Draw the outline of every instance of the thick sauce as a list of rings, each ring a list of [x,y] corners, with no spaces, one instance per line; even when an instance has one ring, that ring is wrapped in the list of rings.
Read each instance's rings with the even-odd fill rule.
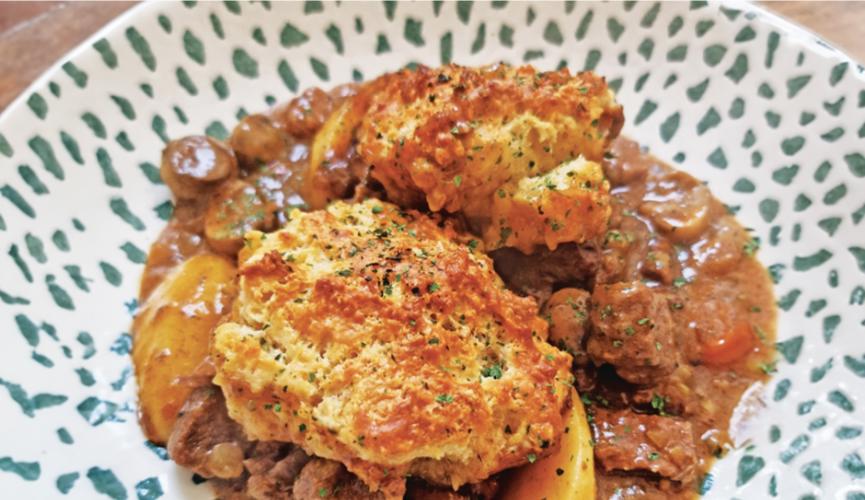
[[[775,306],[769,274],[753,255],[759,245],[700,181],[642,152],[636,142],[619,138],[604,166],[616,201],[595,284],[637,280],[667,297],[676,342],[675,352],[660,352],[663,357],[678,358],[678,366],[667,376],[639,385],[629,384],[604,367],[598,370],[587,364],[577,370],[578,388],[590,410],[611,417],[610,409],[632,409],[639,413],[689,422],[697,462],[689,480],[671,481],[661,467],[652,470],[652,461],[661,462],[664,457],[648,453],[647,460],[630,473],[620,470],[606,470],[601,459],[597,461],[598,498],[690,498],[697,494],[701,482],[715,457],[722,456],[731,443],[727,431],[731,415],[744,391],[754,383],[765,380],[773,369],[775,318]],[[623,435],[612,436],[627,447],[629,429],[627,422],[617,428]],[[596,416],[596,436],[603,425]],[[669,431],[659,424],[658,433]]]
[[[580,270],[563,270],[563,275],[578,273],[578,282],[550,286],[549,293],[538,295],[551,322],[571,322],[568,339],[559,339],[559,345],[574,353],[576,385],[586,405],[595,433],[598,498],[693,498],[714,458],[722,455],[731,444],[727,431],[731,415],[743,392],[772,372],[775,308],[769,275],[753,255],[759,245],[702,183],[642,152],[635,142],[620,137],[608,155],[603,168],[613,187],[613,213],[605,239],[588,248],[581,248]],[[311,140],[330,112],[355,89],[345,85],[327,93],[314,88],[268,115],[249,115],[237,126],[227,145],[199,142],[213,170],[184,172],[182,159],[190,143],[173,141],[166,150],[177,153],[174,163],[179,178],[163,177],[178,197],[174,216],[150,250],[140,289],[140,299],[143,303],[170,270],[193,255],[208,252],[234,255],[247,229],[273,230],[285,222],[289,208],[302,205],[301,182],[308,166]],[[364,188],[364,168],[350,150],[344,158],[330,158],[316,183],[334,197],[351,197]],[[534,256],[523,258],[519,274],[551,273],[532,263]],[[567,257],[556,260],[554,252],[544,258],[560,267],[578,265]],[[551,341],[556,341],[556,324],[551,327]],[[518,289],[505,271],[505,281]]]

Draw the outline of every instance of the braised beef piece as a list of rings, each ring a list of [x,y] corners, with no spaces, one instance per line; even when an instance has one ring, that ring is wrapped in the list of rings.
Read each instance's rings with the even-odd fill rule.
[[[385,498],[381,493],[371,493],[364,484],[355,476],[348,472],[341,463],[317,458],[313,458],[304,466],[295,482],[293,491],[295,500],[318,500],[322,498],[341,500],[375,500]]]
[[[667,286],[672,285],[675,278],[681,276],[681,267],[675,255],[675,248],[667,239],[651,238],[648,243],[645,256],[640,266],[641,274],[649,279],[657,281]]]
[[[252,442],[247,440],[240,425],[229,418],[221,389],[214,386],[204,386],[192,392],[181,410],[168,442],[168,451],[174,461],[206,478],[213,478],[213,484],[220,499],[289,500],[293,498],[292,487],[302,467],[309,461],[309,457],[293,444],[272,442]]]
[[[677,364],[677,354],[672,320],[667,299],[663,294],[639,281],[597,285],[592,293],[592,309],[591,314],[592,330],[587,341],[587,353],[596,364],[612,364],[619,376],[631,383],[645,385],[653,383],[673,372]]]
[[[213,385],[198,388],[192,392],[180,411],[167,444],[168,453],[176,463],[187,468],[204,477],[220,477],[225,479],[242,476],[243,470],[242,461],[246,453],[252,446],[246,439],[241,426],[229,418],[221,390]],[[226,463],[225,458],[233,458],[235,463]]]
[[[289,443],[248,441],[241,426],[229,418],[222,391],[217,386],[207,385],[192,392],[181,410],[168,442],[168,450],[172,460],[209,480],[220,500],[316,500],[324,497],[339,500],[375,500],[383,498],[382,494],[370,492],[365,484],[338,462],[310,457],[299,448]],[[466,485],[457,492],[436,489],[421,480],[410,484],[409,498],[431,500],[450,497],[456,500],[488,500],[494,497],[498,482],[492,478],[479,484]]]
[[[249,474],[246,485],[246,494],[256,500],[281,499],[292,500],[293,496],[293,486],[302,469],[310,461],[310,457],[300,449],[291,444],[272,442],[257,442],[249,457],[243,463]]]
[[[592,244],[577,245],[573,244],[560,245],[554,252],[544,248],[530,255],[524,254],[518,250],[510,248],[503,248],[495,251],[490,254],[494,261],[495,269],[510,289],[522,295],[534,296],[540,304],[544,303],[555,290],[566,287],[589,288],[599,266],[599,253],[596,245]]]
[[[610,283],[637,280],[644,278],[670,286],[675,278],[681,276],[681,267],[676,257],[676,249],[669,240],[659,237],[643,219],[632,213],[614,205],[610,228],[606,234],[602,247],[596,283]]]
[[[469,484],[463,486],[457,491],[444,487],[434,487],[423,481],[409,478],[407,484],[406,500],[490,500],[494,498],[499,490],[500,483],[497,476],[492,476],[479,483]]]
[[[554,292],[542,309],[542,315],[549,323],[548,342],[569,353],[575,358],[575,362],[579,365],[585,364],[587,360],[584,347],[584,340],[589,324],[589,311],[590,293],[584,290],[575,288],[566,288]]]
[[[595,458],[605,471],[640,471],[652,473],[679,482],[689,482],[694,480],[697,472],[697,455],[691,423],[675,417],[641,414],[628,410],[611,411],[603,409],[594,409],[593,429],[595,442]]]
[[[620,186],[631,184],[640,184],[646,177],[650,167],[659,162],[652,157],[645,156],[639,143],[622,137],[614,142],[612,146],[612,154],[606,156],[602,164],[605,176],[614,188]],[[634,157],[645,161],[633,161]]]

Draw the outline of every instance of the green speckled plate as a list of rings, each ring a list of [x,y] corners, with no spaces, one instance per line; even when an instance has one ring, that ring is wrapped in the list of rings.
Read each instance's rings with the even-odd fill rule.
[[[128,326],[146,250],[172,211],[168,192],[158,179],[159,152],[167,138],[202,132],[224,137],[238,116],[290,98],[299,89],[367,78],[414,62],[480,64],[496,61],[529,62],[543,68],[596,69],[618,90],[628,116],[625,133],[706,182],[762,240],[761,258],[773,272],[780,309],[777,374],[750,395],[765,407],[741,429],[747,441],[718,463],[703,487],[708,498],[865,498],[865,95],[863,68],[815,37],[749,4],[661,3],[355,3],[307,3],[147,3],[132,9],[49,71],[0,117],[0,324],[5,344],[0,355],[0,490],[4,498],[207,498],[209,490],[166,459],[164,450],[147,446],[135,420],[135,383],[130,377]]]

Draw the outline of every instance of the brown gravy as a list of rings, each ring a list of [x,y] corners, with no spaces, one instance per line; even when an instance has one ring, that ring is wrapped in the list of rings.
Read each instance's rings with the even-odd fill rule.
[[[636,142],[622,137],[615,142],[605,168],[616,201],[598,280],[638,279],[669,294],[674,327],[678,332],[684,362],[669,376],[652,385],[637,388],[603,376],[609,373],[591,368],[578,371],[579,391],[589,404],[589,412],[598,407],[635,408],[641,411],[679,416],[692,424],[699,473],[694,481],[678,483],[648,475],[628,475],[618,471],[607,472],[597,464],[598,499],[636,498],[693,498],[716,457],[722,456],[731,444],[728,429],[731,415],[745,390],[756,382],[765,381],[773,368],[776,309],[770,276],[754,255],[758,244],[717,199],[697,180],[643,152]]]

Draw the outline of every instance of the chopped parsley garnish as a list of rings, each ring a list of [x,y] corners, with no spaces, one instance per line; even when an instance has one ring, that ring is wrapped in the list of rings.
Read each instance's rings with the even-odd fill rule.
[[[648,456],[648,459],[651,461],[655,461],[659,459],[660,458],[660,454],[657,452],[652,451]]]
[[[433,293],[439,290],[440,289],[440,285],[434,282],[428,285],[427,289],[429,293]]]
[[[474,239],[472,239],[467,244],[470,249],[470,250],[474,250],[478,247],[479,243],[479,241]]]
[[[688,282],[685,278],[680,276],[675,278],[672,283],[676,288],[680,288],[687,284]]]
[[[756,237],[749,240],[743,247],[744,253],[748,256],[753,256],[757,251],[760,247],[760,243],[759,238]]]
[[[301,433],[305,432],[307,428],[306,424],[301,423],[298,428]]]
[[[774,361],[767,363],[761,363],[759,364],[759,368],[766,374],[770,374],[776,372],[776,363],[777,362]]]
[[[329,492],[328,488],[324,487],[320,487],[318,491],[318,495],[323,498],[327,496],[328,496]]]
[[[642,317],[644,318],[640,318],[637,322],[638,325],[645,325],[649,323],[650,323],[650,319],[647,317]]]
[[[610,230],[606,233],[605,242],[614,241],[623,241],[626,239],[619,230]]]
[[[309,374],[308,372],[307,380],[310,382],[314,382],[316,379],[316,375],[314,372],[310,372]]]
[[[274,411],[278,413],[281,412],[282,406],[281,408],[281,404],[277,403],[278,404],[274,404],[273,409]]]
[[[536,454],[532,453],[530,453],[527,455],[527,459],[529,463],[534,463],[537,459],[537,458]]]
[[[502,377],[502,369],[498,364],[494,364],[490,366],[483,368],[481,372],[482,377],[492,378],[497,380]]]
[[[454,400],[453,396],[449,394],[441,394],[436,397],[436,401],[443,404],[448,404],[453,402]]]
[[[765,344],[766,343],[767,337],[766,333],[760,326],[755,324],[753,327],[755,334],[761,342]]]
[[[346,277],[350,276],[352,273],[353,272],[349,269],[344,269],[337,272],[337,273],[339,276]]]
[[[440,341],[438,338],[434,337],[432,338],[431,338],[426,342],[430,345],[437,345],[441,342]]]
[[[460,186],[462,183],[462,177],[459,175],[458,175],[453,178],[453,182],[456,187],[460,187]]]
[[[375,214],[379,214],[383,212],[383,207],[378,205],[372,207],[372,213]]]
[[[658,394],[654,394],[652,398],[651,403],[652,408],[658,411],[659,415],[666,416],[665,408],[666,402],[666,398]]]
[[[600,315],[600,319],[605,319],[610,316],[613,312],[613,310],[612,306],[608,304],[604,306],[601,310]]]

